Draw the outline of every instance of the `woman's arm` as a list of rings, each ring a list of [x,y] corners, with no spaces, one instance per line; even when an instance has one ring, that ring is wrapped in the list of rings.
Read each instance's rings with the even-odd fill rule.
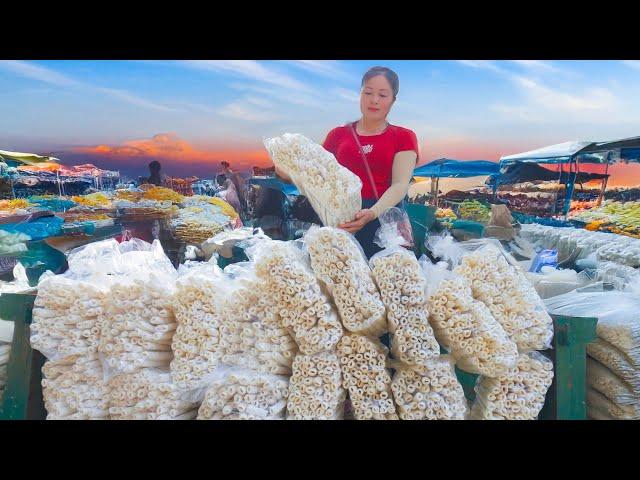
[[[392,169],[392,180],[390,186],[376,203],[371,208],[375,214],[376,218],[399,203],[406,196],[416,163],[417,155],[415,151],[403,151],[395,154]]]
[[[338,226],[354,234],[361,229],[368,223],[399,203],[404,198],[407,193],[416,163],[417,155],[415,151],[403,151],[395,154],[392,169],[392,178],[391,185],[377,202],[369,209],[364,209],[358,212],[354,220]]]

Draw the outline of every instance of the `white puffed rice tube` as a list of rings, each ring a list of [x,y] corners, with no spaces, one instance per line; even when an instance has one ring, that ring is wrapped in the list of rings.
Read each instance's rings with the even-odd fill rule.
[[[108,383],[109,389],[109,413],[112,420],[188,420],[195,419],[197,415],[198,403],[185,398],[184,392],[171,382],[171,376],[168,369],[143,368],[133,373],[126,373],[111,378]]]
[[[221,288],[224,278],[221,270],[215,264],[203,263],[181,274],[176,284],[175,300],[173,305],[177,326],[171,344],[173,355],[170,365],[172,379],[179,388],[194,388],[200,385],[204,377],[214,372],[221,356],[220,343],[220,324],[224,321],[222,309],[225,290]]]
[[[215,380],[211,384],[198,411],[197,419],[202,420],[284,420],[289,386],[287,377],[234,368],[232,368]]]
[[[518,352],[515,343],[509,339],[504,330],[484,304],[473,299],[468,281],[461,277],[442,280],[429,297],[428,302],[431,324],[438,342],[448,349],[455,359],[458,367],[470,373],[475,373],[490,377],[496,377],[505,373],[516,365]]]
[[[43,378],[41,382],[44,404],[47,411],[47,420],[100,420],[109,418],[108,404],[109,400],[109,390],[104,378],[101,364],[96,353],[86,353],[68,356],[58,360],[45,362],[42,369]]]
[[[302,194],[308,198],[313,208],[325,226],[337,226],[342,223],[352,221],[362,206],[361,193],[362,183],[358,176],[339,164],[333,155],[322,147],[302,135],[286,133],[282,136],[268,139],[264,143],[274,164],[289,175]]]
[[[391,342],[391,352],[395,358],[407,365],[425,365],[428,360],[439,356],[440,348],[429,323],[426,296],[426,282],[419,263],[412,252],[402,249],[387,255],[372,258],[371,263],[374,279],[380,291],[382,300],[386,308],[389,330],[393,336]]]
[[[474,298],[484,303],[489,309],[494,317],[502,326],[508,335],[516,344],[520,352],[549,349],[553,335],[553,323],[538,295],[523,273],[509,264],[496,246],[489,244],[463,256],[460,264],[454,269],[454,273],[461,275],[469,281]]]
[[[275,301],[277,312],[284,327],[290,331],[301,352],[310,355],[324,351],[334,350],[343,332],[338,315],[326,292],[322,288],[301,251],[289,242],[269,241],[260,245],[260,251],[256,254],[255,263],[256,275],[266,288],[265,295]]]
[[[345,329],[353,333],[375,337],[379,337],[387,331],[387,325],[385,308],[373,279],[372,272],[361,250],[351,235],[343,230],[329,227],[311,227],[304,238],[311,260],[311,266],[317,277],[327,285],[331,292]]]
[[[359,420],[394,420],[398,419],[391,389],[391,378],[386,366],[387,349],[379,340],[355,334],[348,334],[343,336],[338,345],[338,352],[342,369],[343,381],[344,388],[348,391],[355,418]]]
[[[480,376],[476,385],[476,398],[471,410],[470,419],[491,420],[503,419],[510,420],[532,420],[536,419],[544,405],[546,394],[552,383],[554,373],[553,362],[536,351],[518,355],[517,367],[496,378],[491,378]]]
[[[406,366],[397,368],[392,381],[391,387],[400,419],[405,420],[464,420],[468,412],[468,408],[463,389],[457,379],[452,361],[448,356],[444,355],[438,358],[426,360],[424,365],[420,367],[414,367]]]
[[[342,378],[340,361],[336,353],[322,352],[312,355],[297,354],[293,364],[293,374],[290,379],[287,406],[287,418],[295,420],[339,420],[343,418],[346,393],[342,385]]]

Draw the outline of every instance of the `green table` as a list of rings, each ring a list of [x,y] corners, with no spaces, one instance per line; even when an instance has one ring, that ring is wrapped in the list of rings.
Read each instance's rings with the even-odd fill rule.
[[[0,419],[18,420],[23,419],[46,419],[46,414],[42,397],[41,378],[41,369],[45,359],[39,352],[31,349],[29,339],[29,328],[32,318],[32,309],[36,294],[7,294],[0,295],[0,318],[15,322],[12,347],[7,370],[7,380],[3,397],[0,404]]]

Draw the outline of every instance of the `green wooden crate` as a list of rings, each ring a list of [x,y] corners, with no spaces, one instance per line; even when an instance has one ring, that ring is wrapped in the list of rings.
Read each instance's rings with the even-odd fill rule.
[[[0,419],[18,420],[23,419],[46,419],[46,412],[42,398],[41,377],[41,369],[45,359],[39,352],[31,349],[29,339],[29,328],[32,318],[32,310],[36,294],[12,294],[8,293],[0,296],[0,318],[14,322],[14,330],[12,347],[7,370],[7,380],[3,397],[0,404]]]

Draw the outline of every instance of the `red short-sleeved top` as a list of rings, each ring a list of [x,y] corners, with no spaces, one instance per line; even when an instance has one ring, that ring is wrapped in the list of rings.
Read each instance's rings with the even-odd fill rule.
[[[371,181],[362,156],[358,151],[356,140],[354,139],[355,123],[353,123],[353,131],[349,125],[337,127],[330,131],[322,146],[333,154],[339,163],[357,175],[361,180],[363,185],[361,193],[363,199],[372,200],[380,197],[391,186],[393,161],[396,153],[403,151],[413,151],[419,156],[418,142],[415,133],[408,129],[390,124],[381,134],[366,136],[356,134],[368,161],[375,189]]]

